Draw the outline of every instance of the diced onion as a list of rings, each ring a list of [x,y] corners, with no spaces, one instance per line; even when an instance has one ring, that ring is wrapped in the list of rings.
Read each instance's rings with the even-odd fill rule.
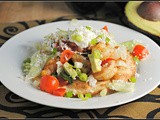
[[[83,66],[84,65],[80,62],[74,62],[74,67],[77,68],[82,68]]]
[[[80,73],[79,75],[79,79],[84,82],[86,82],[88,78],[87,74],[85,73]]]
[[[97,82],[97,80],[92,76],[94,75],[90,75],[88,78],[89,85],[93,87],[95,87]]]
[[[74,92],[70,91],[68,92],[67,92],[65,96],[69,98],[73,97],[73,93]]]
[[[129,80],[133,83],[134,83],[138,80],[134,77],[131,77]]]
[[[62,70],[62,64],[59,60],[57,63],[56,61],[57,67],[57,71],[56,71],[58,74],[59,75]]]
[[[103,89],[100,93],[100,96],[106,96],[107,94],[107,89]]]

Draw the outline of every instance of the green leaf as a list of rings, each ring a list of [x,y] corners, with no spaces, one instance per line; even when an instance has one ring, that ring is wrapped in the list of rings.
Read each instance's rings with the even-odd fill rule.
[[[91,40],[90,43],[90,44],[95,45],[98,43],[98,40],[95,38]]]
[[[136,56],[133,57],[133,58],[137,65],[138,64],[139,64],[140,61],[138,57]]]
[[[84,95],[82,93],[78,93],[78,98],[79,98],[84,101],[90,99],[88,97],[84,97]]]
[[[85,97],[92,98],[92,97],[91,93],[87,93],[86,92]]]
[[[74,92],[71,91],[67,92],[65,96],[69,98],[72,98],[73,97],[73,93]]]
[[[81,42],[82,40],[82,36],[78,34],[74,34],[76,35],[72,35],[72,39],[78,42]]]
[[[30,63],[31,62],[31,58],[26,58],[23,63]]]
[[[53,48],[52,53],[52,55],[55,55],[57,52],[57,48]]]
[[[104,34],[99,35],[96,37],[100,38],[103,38],[104,36]]]
[[[110,40],[107,36],[105,40],[106,42],[107,45],[110,41]]]
[[[78,68],[76,68],[77,75],[79,76],[81,74],[81,70]]]
[[[78,98],[79,98],[84,101],[90,99],[88,98],[92,98],[92,95],[90,93],[86,93],[84,96],[82,93],[78,93]]]
[[[128,80],[131,81],[133,83],[135,83],[137,81],[135,77],[132,77]]]
[[[68,76],[65,72],[62,71],[60,74],[61,77],[65,80],[67,80],[70,84],[74,81],[73,80],[70,76],[69,78],[69,74]]]
[[[86,26],[86,29],[91,30],[92,28],[90,26]]]

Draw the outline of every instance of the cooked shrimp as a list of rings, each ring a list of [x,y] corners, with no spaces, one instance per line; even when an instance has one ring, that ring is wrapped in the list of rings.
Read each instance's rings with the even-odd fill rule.
[[[102,61],[107,58],[111,58],[115,59],[110,61],[112,62],[106,63],[109,65],[105,65],[103,66],[101,71],[99,72],[93,73],[93,76],[98,80],[117,80],[122,79],[120,80],[128,81],[131,77],[135,75],[136,70],[136,66],[134,60],[133,61],[133,56],[127,52],[125,48],[122,46],[120,46],[113,48],[109,45],[106,45],[102,43],[98,43],[92,50],[93,50],[97,49],[101,51],[102,55]]]
[[[97,50],[99,50],[102,56],[101,60],[104,60],[109,57],[113,54],[114,50],[109,44],[107,45],[103,43],[99,43],[93,47],[92,50],[92,51]]]
[[[115,59],[118,60],[118,59],[127,60],[128,54],[127,50],[125,46],[115,46],[114,48],[114,52],[112,53],[110,57]]]
[[[133,61],[133,56],[128,53],[128,56],[126,61],[124,61],[126,65],[124,66],[117,66],[117,73],[113,76],[112,80],[121,80],[128,81],[131,77],[135,75],[136,69],[136,65],[134,59]]]
[[[98,80],[110,80],[117,72],[117,67],[114,65],[116,65],[114,60],[110,61],[111,62],[107,65],[105,65],[103,66],[101,71],[99,72],[93,73],[94,78]]]

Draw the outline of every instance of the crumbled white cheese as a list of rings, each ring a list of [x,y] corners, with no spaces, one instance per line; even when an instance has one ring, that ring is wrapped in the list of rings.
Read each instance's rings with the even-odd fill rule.
[[[111,38],[109,34],[104,30],[102,29],[98,30],[91,28],[91,30],[88,30],[85,26],[81,26],[77,28],[73,31],[72,32],[69,36],[69,41],[74,42],[75,44],[81,48],[85,48],[88,47],[92,39],[97,38],[98,42],[100,42],[100,41],[105,43],[106,41],[106,37]],[[77,40],[72,39],[73,34],[74,35],[80,35],[82,38],[83,39],[79,42],[75,41]],[[103,33],[103,37],[99,37],[97,36],[102,35]]]
[[[136,78],[140,76],[141,75],[136,72],[135,75]]]
[[[90,86],[95,87],[97,82],[97,80],[92,76],[94,75],[91,75],[89,76],[87,81],[88,81]]]
[[[58,75],[59,75],[62,70],[62,64],[59,60],[57,63],[56,61],[57,66],[57,70],[56,71]]]
[[[69,48],[67,44],[63,43],[60,39],[59,44],[59,45],[62,49],[63,50],[70,50],[72,48]]]
[[[77,29],[69,36],[69,40],[72,42],[76,43],[76,45],[82,48],[84,48],[88,47],[88,45],[92,39],[96,38],[97,36],[95,33],[89,30],[88,30],[84,27],[80,26],[79,28],[75,28]],[[78,42],[72,39],[72,36],[76,34],[81,35],[82,39],[82,41],[80,42]]]

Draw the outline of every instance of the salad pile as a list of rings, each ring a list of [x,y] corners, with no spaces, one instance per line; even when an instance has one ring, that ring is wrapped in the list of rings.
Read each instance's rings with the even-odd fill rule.
[[[24,60],[22,67],[22,70],[25,76],[25,79],[30,80],[35,87],[45,92],[52,94],[56,96],[70,97],[80,97],[83,101],[96,95],[103,96],[113,93],[117,91],[124,92],[130,92],[134,91],[134,86],[136,82],[136,66],[139,62],[147,57],[149,53],[145,46],[133,40],[121,43],[115,41],[113,36],[108,30],[107,26],[102,27],[102,29],[97,30],[90,26],[80,26],[72,30],[65,30],[57,29],[57,32],[48,35],[44,37],[44,41],[36,45],[37,51],[30,57]]]

